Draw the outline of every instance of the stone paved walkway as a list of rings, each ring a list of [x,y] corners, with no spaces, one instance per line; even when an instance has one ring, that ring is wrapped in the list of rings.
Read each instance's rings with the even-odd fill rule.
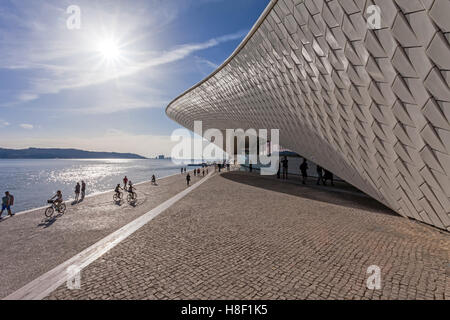
[[[67,204],[67,212],[63,215],[55,214],[53,218],[46,218],[43,209],[37,210],[10,218],[0,220],[0,233],[2,242],[0,248],[0,297],[4,297],[58,265],[71,258],[98,241],[182,191],[186,189],[185,175],[176,175],[158,181],[158,186],[153,186],[149,183],[136,185],[138,197],[136,205],[132,206],[123,201],[119,206],[113,202],[113,192],[88,197],[82,202],[76,205]],[[201,179],[191,175],[194,183]]]
[[[64,285],[50,295],[49,299],[439,299],[450,299],[449,264],[450,237],[448,233],[395,215],[383,206],[364,197],[338,194],[329,191],[289,184],[241,172],[234,172],[214,177],[81,272],[81,290],[68,290]],[[366,289],[367,267],[377,265],[381,268],[382,290]]]

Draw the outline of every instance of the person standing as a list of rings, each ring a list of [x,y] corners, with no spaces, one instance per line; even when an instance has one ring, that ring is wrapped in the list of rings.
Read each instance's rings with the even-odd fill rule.
[[[318,177],[317,181],[317,185],[321,185],[320,184],[321,181],[323,185],[324,184],[323,177],[323,168],[321,166],[317,165],[316,170]]]
[[[307,173],[308,167],[307,161],[304,157],[303,162],[300,166],[300,170],[302,175],[302,183],[305,184],[306,184],[307,177]]]
[[[189,172],[186,177],[187,184],[188,188],[190,186],[190,182],[191,178]]]
[[[334,186],[334,179],[333,175],[330,171],[326,170],[324,170],[324,185],[326,185],[327,180],[330,180],[331,182],[331,186]]]
[[[197,172],[195,168],[194,170],[194,176],[198,175],[197,174]]]
[[[75,189],[75,202],[78,202],[81,190],[81,188],[80,183],[77,182]]]
[[[277,175],[277,179],[280,179],[281,175],[281,161],[278,160],[278,168]]]
[[[83,180],[81,183],[81,199],[84,199],[85,197],[86,188],[86,184]]]
[[[124,186],[124,190],[126,190],[127,189],[128,179],[126,175],[123,180]]]
[[[287,156],[285,156],[283,162],[283,179],[288,179],[288,161]]]
[[[183,174],[184,168],[181,168],[181,174]]]
[[[3,213],[5,209],[6,209],[8,213],[11,217],[14,216],[14,215],[11,210],[11,206],[15,205],[14,204],[14,196],[12,195],[7,191],[6,190],[4,198],[3,196],[2,199],[2,208],[0,214],[0,218]]]
[[[152,175],[152,177],[151,181],[152,185],[156,185],[156,176],[154,175]]]

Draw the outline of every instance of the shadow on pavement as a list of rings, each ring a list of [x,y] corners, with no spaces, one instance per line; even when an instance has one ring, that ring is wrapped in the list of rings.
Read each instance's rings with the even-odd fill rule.
[[[58,219],[59,218],[63,216],[64,214],[59,213],[59,214],[50,218],[43,220],[39,225],[38,223],[38,227],[43,227],[43,229],[45,229],[51,227]]]
[[[315,185],[315,181],[309,180],[307,185],[292,183],[296,180],[292,179],[287,181],[269,177],[263,177],[256,173],[249,173],[240,171],[230,172],[224,173],[219,177],[239,183],[276,192],[283,193],[302,198],[318,201],[354,208],[385,214],[398,216],[396,213],[376,200],[367,196],[363,193],[349,185],[345,183],[336,183],[336,187],[323,187]],[[334,192],[333,189],[343,189],[344,192]],[[353,189],[351,193],[347,191]]]

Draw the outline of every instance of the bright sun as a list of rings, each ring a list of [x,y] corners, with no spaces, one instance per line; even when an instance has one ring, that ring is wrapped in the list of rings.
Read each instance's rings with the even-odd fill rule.
[[[104,59],[110,62],[117,61],[120,57],[120,49],[118,44],[113,40],[105,40],[101,42],[100,42],[98,46],[98,52],[102,55]]]

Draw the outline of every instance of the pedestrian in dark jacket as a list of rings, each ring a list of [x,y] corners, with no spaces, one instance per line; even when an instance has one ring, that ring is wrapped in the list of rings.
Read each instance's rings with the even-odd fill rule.
[[[308,160],[304,159],[302,164],[300,165],[300,169],[302,177],[302,183],[305,184],[306,184],[307,176],[307,172],[308,168],[307,161]]]
[[[187,185],[189,188],[191,179],[189,172],[186,177]]]

